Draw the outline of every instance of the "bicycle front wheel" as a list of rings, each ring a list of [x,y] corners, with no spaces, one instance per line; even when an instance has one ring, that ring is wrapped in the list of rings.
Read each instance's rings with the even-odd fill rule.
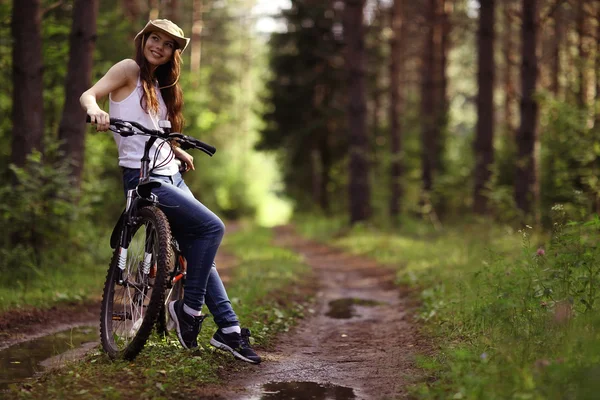
[[[187,263],[181,252],[177,243],[172,243],[174,259],[172,261],[175,268],[167,273],[167,279],[165,287],[165,293],[163,305],[161,308],[156,324],[156,329],[158,333],[164,336],[167,336],[169,332],[176,328],[174,322],[171,318],[168,311],[168,304],[173,301],[183,299],[184,285]]]
[[[117,247],[113,255],[105,284],[101,312],[101,340],[103,348],[111,358],[124,358],[130,360],[134,359],[144,346],[151,333],[163,303],[167,274],[173,267],[170,229],[166,216],[156,207],[148,206],[140,209],[137,215],[136,223],[131,228],[131,240],[127,249]]]

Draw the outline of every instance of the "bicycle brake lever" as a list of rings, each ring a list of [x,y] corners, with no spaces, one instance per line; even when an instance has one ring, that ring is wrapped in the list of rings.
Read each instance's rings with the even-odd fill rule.
[[[126,122],[119,122],[114,125],[117,129],[119,134],[124,137],[127,137],[132,136],[135,134],[133,130],[133,127],[130,123]]]

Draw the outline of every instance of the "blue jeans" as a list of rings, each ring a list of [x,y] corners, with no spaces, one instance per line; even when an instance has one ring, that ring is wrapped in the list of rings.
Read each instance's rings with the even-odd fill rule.
[[[211,211],[196,199],[185,183],[180,173],[172,176],[151,175],[151,180],[163,182],[159,188],[153,189],[153,193],[158,196],[159,207],[165,214],[169,221],[172,233],[178,242],[181,250],[187,261],[187,270],[184,295],[184,303],[195,310],[201,310],[203,304],[206,304],[216,323],[221,328],[239,325],[239,320],[232,307],[224,286],[213,262],[225,231],[225,227],[222,221]],[[130,189],[135,188],[139,180],[139,169],[123,168],[123,179],[125,192]]]

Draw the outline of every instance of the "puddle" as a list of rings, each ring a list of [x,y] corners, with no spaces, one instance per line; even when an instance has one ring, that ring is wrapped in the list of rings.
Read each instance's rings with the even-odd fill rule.
[[[357,399],[352,388],[326,384],[320,384],[313,382],[272,382],[263,385],[260,400],[346,400]]]
[[[339,319],[348,319],[353,317],[358,316],[354,306],[371,306],[371,307],[380,305],[385,303],[383,303],[371,300],[367,300],[355,298],[345,298],[332,301],[329,304],[330,310],[325,314],[329,317]]]
[[[37,372],[43,369],[41,365],[42,361],[46,360],[68,351],[76,349],[85,343],[96,342],[99,340],[97,329],[96,327],[79,327],[70,329],[46,336],[30,341],[21,343],[0,351],[0,390],[4,390],[11,384],[20,382],[32,376]]]

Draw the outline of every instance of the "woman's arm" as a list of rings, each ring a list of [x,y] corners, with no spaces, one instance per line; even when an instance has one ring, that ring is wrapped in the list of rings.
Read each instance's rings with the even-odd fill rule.
[[[94,85],[80,96],[80,103],[82,107],[91,118],[91,122],[97,124],[97,130],[102,131],[106,131],[109,127],[109,114],[102,110],[97,104],[97,100],[106,96],[110,93],[124,86],[137,83],[137,77],[139,73],[139,67],[133,59],[126,59],[112,66],[104,76]]]
[[[188,153],[179,147],[173,147],[173,151],[175,155],[176,158],[180,159],[183,163],[186,171],[190,169],[195,170],[194,164],[193,161],[193,157]]]

